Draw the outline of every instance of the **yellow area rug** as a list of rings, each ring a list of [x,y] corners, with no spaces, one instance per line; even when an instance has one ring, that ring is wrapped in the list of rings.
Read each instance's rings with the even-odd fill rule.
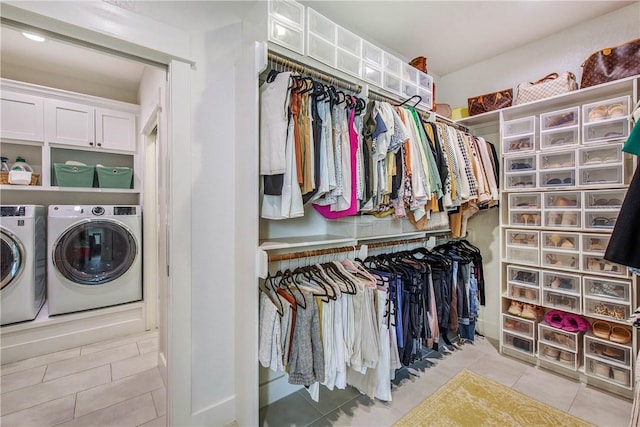
[[[567,413],[535,400],[517,391],[467,370],[463,371],[413,409],[397,423],[395,427],[439,426],[445,427],[508,426],[538,427],[543,426],[593,426],[588,423]]]

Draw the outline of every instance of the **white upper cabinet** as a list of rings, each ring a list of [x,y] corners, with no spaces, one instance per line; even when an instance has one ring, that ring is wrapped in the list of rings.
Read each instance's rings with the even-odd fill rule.
[[[47,142],[55,144],[71,145],[89,149],[108,150],[134,152],[136,148],[135,127],[135,114],[108,109],[91,107],[87,105],[51,99],[45,99],[45,135]]]
[[[136,123],[135,114],[108,109],[100,108],[96,108],[95,114],[96,134],[96,145],[99,147],[123,151],[130,151],[132,152],[136,150],[136,140],[135,135]]]
[[[43,99],[36,96],[3,90],[1,94],[0,115],[0,136],[4,139],[10,139],[44,142],[43,123]]]

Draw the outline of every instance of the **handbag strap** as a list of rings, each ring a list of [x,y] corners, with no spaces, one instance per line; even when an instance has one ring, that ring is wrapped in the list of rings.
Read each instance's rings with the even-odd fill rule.
[[[538,84],[545,82],[549,80],[557,79],[559,76],[559,74],[557,73],[551,73],[533,83],[529,83],[533,85]]]

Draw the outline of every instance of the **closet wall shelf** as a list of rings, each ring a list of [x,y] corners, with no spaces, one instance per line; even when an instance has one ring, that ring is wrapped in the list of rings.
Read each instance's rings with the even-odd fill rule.
[[[17,185],[0,185],[0,191],[26,191],[45,192],[68,193],[101,193],[124,194],[139,194],[141,190],[133,189],[98,188],[68,187],[44,186],[38,185],[29,186]]]
[[[358,240],[353,238],[346,238],[341,236],[331,235],[316,235],[314,236],[288,237],[278,238],[271,238],[260,241],[259,249],[265,251],[272,250],[291,249],[307,247],[330,245],[334,246],[338,245],[345,246],[353,246],[357,244]]]

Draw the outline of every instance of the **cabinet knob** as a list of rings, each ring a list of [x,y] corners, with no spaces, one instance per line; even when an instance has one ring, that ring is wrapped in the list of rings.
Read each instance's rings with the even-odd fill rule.
[[[93,142],[89,142],[89,145],[92,146],[95,144]]]
[[[102,144],[101,143],[97,143],[97,146],[101,147]]]

